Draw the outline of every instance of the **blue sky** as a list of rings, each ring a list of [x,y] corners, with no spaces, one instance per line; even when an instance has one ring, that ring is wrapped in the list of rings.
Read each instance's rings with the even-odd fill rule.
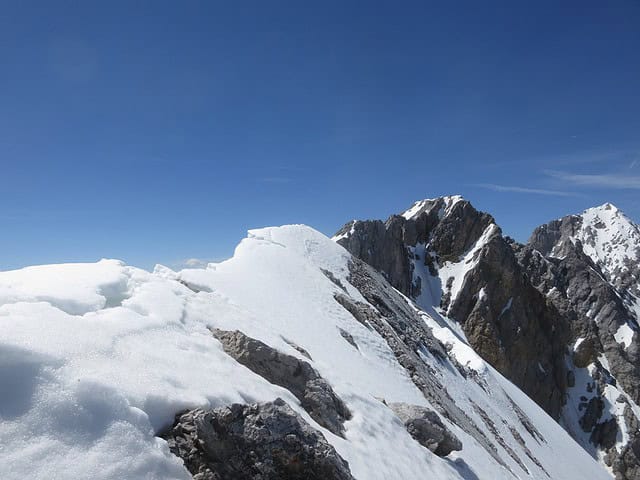
[[[640,6],[636,1],[438,2],[263,2],[39,2],[7,2],[0,13],[0,160],[2,168],[0,196],[0,269],[63,261],[90,261],[110,256],[150,269],[156,262],[174,265],[190,257],[212,260],[228,257],[248,228],[304,222],[330,235],[351,218],[381,218],[409,207],[416,199],[459,193],[494,215],[506,233],[524,241],[535,225],[609,200],[636,220],[640,219]]]

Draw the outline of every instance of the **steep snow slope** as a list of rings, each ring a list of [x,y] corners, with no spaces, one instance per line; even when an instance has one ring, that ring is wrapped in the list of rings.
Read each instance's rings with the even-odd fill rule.
[[[175,272],[160,266],[152,274],[108,259],[97,263],[36,267],[0,274],[0,478],[187,479],[190,475],[155,434],[172,421],[175,413],[188,408],[285,399],[308,423],[317,428],[347,461],[356,479],[499,479],[503,478],[604,479],[610,477],[549,416],[504,378],[480,359],[439,315],[420,311],[409,299],[405,299],[450,349],[448,359],[437,359],[425,351],[418,352],[460,408],[464,410],[496,449],[492,454],[464,429],[443,419],[463,442],[463,449],[443,459],[419,445],[381,400],[430,405],[383,337],[362,325],[334,299],[336,294],[347,295],[353,302],[369,303],[349,281],[351,256],[341,247],[305,225],[252,230],[230,260],[204,268]],[[315,367],[347,404],[354,417],[346,423],[345,438],[338,437],[315,423],[289,391],[269,383],[228,356],[210,332],[209,327],[241,331],[293,356],[301,356],[292,343],[308,351]],[[339,329],[350,332],[358,348],[345,341]]]

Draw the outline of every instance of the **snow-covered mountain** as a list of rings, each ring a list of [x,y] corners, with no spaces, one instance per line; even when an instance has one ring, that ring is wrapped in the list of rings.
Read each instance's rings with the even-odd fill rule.
[[[445,316],[451,329],[456,330],[481,356],[522,389],[553,417],[558,420],[575,439],[619,479],[640,479],[638,424],[640,417],[640,366],[638,338],[640,271],[640,229],[613,205],[607,204],[552,222],[536,229],[528,243],[521,245],[504,236],[490,215],[475,210],[471,204],[458,196],[418,201],[406,211],[384,221],[352,221],[345,225],[333,238],[352,253],[382,272],[391,284],[431,314]]]
[[[322,234],[304,225],[251,230],[229,261],[176,272],[160,265],[151,273],[113,261],[32,267],[0,274],[0,478],[5,479],[285,479],[321,478],[334,479],[608,479],[611,475],[567,434],[551,416],[477,354],[469,338],[489,342],[482,351],[490,352],[492,330],[469,332],[452,318],[463,308],[460,298],[469,294],[468,279],[482,262],[482,252],[501,235],[482,214],[464,227],[480,233],[475,241],[441,237],[451,248],[434,259],[430,236],[415,228],[410,260],[407,296],[393,286],[377,271]],[[418,217],[444,234],[454,228],[449,219],[465,202],[447,200]],[[556,351],[546,348],[523,350],[526,359],[538,358],[533,371],[552,371]],[[529,393],[554,414],[558,404],[551,381]],[[501,298],[502,317],[521,311],[521,300]],[[529,382],[530,369],[508,349],[495,358],[517,361],[526,371],[516,382]],[[474,302],[488,301],[496,293],[489,287]],[[550,338],[526,328],[536,342],[547,342]],[[446,307],[439,308],[440,287],[446,292]],[[532,286],[527,295],[544,296]]]
[[[561,420],[585,448],[611,466],[620,479],[640,479],[640,440],[638,430],[640,418],[640,340],[637,334],[640,317],[640,303],[638,299],[640,284],[640,229],[612,204],[604,205],[586,210],[582,214],[565,217],[538,228],[519,255],[533,282],[569,321],[572,329],[571,359],[569,364],[576,380],[567,391],[568,400]]]

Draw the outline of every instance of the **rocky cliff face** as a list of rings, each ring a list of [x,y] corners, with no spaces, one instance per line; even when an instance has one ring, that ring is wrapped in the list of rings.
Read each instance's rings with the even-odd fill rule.
[[[569,337],[568,325],[527,279],[510,245],[491,216],[478,211],[468,202],[457,196],[421,201],[401,215],[394,215],[386,221],[362,221],[348,224],[333,238],[352,253],[383,273],[392,285],[405,294],[415,299],[422,308],[438,310],[442,314],[459,322],[469,342],[479,354],[520,387],[555,418],[559,417],[566,388],[567,371],[564,361],[564,349]]]
[[[638,227],[612,204],[585,210],[581,215],[568,216],[537,228],[526,246],[516,247],[517,255],[532,282],[556,307],[569,322],[572,330],[570,367],[574,376],[583,381],[572,382],[568,392],[568,400],[563,417],[567,425],[574,423],[577,417],[580,428],[573,433],[588,449],[597,449],[603,452],[605,462],[613,467],[620,479],[640,479],[637,425],[638,404],[640,400],[640,356],[638,341],[638,304],[640,235]]]
[[[536,229],[528,243],[521,245],[504,236],[490,215],[478,211],[468,202],[458,196],[419,201],[402,215],[394,215],[386,221],[353,221],[343,227],[333,239],[384,274],[391,284],[425,309],[457,322],[473,349],[522,389],[557,420],[593,455],[612,467],[618,479],[639,479],[637,434],[640,375],[637,328],[640,311],[639,290],[640,229],[611,204],[551,222]]]

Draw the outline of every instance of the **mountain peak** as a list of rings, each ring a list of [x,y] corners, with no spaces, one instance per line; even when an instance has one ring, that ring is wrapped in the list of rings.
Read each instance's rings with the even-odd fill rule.
[[[613,216],[617,216],[621,214],[624,215],[624,213],[616,206],[609,202],[607,202],[601,205],[592,207],[587,209],[583,211],[582,215],[589,214],[599,213],[605,215]]]
[[[466,200],[460,195],[452,195],[448,196],[443,196],[434,198],[430,198],[417,201],[408,209],[400,214],[407,220],[413,218],[422,213],[430,210],[437,206],[440,210],[439,215],[441,217],[447,214],[452,209],[455,204]]]
[[[612,203],[607,202],[599,206],[588,208],[578,215],[570,215],[540,227],[534,231],[529,243],[542,253],[557,257],[561,250],[560,246],[563,242],[580,243],[582,251],[599,267],[607,279],[621,291],[631,288],[636,294],[640,293],[636,281],[639,273],[638,264],[640,257],[640,227],[636,224]]]

